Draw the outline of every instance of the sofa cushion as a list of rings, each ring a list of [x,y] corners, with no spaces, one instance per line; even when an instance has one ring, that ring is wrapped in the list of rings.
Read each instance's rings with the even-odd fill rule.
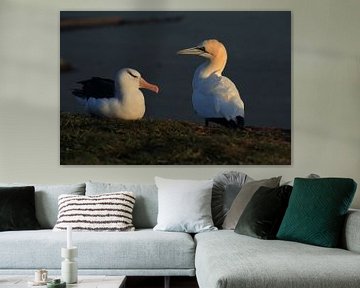
[[[42,228],[46,229],[53,228],[56,223],[58,214],[58,197],[62,194],[85,195],[85,183],[77,184],[68,184],[52,185],[30,184],[22,184],[16,183],[12,184],[8,183],[0,183],[0,186],[35,186],[35,200],[36,216]]]
[[[234,200],[229,211],[228,212],[224,220],[223,229],[230,229],[234,230],[237,223],[239,219],[245,208],[256,191],[262,186],[272,188],[278,187],[281,177],[272,177],[274,178],[252,181],[244,184]]]
[[[359,264],[360,260],[360,254],[341,249],[319,247],[295,242],[275,240],[264,240],[237,234],[230,230],[222,230],[195,235],[196,249],[195,264],[197,280],[200,288],[261,288],[265,287],[288,288],[303,288],[307,287],[316,288],[350,288],[357,287],[360,282]]]
[[[158,205],[158,195],[157,188],[155,184],[128,184],[114,183],[92,182],[86,182],[86,195],[96,195],[106,193],[122,191],[130,191],[134,193],[136,200],[134,207],[133,214],[133,223],[136,229],[148,228],[152,228],[156,225],[157,221]]]
[[[352,179],[346,178],[320,178],[316,179],[296,178],[294,182],[294,187],[289,201],[289,205],[277,235],[278,239],[294,241],[327,247],[338,247],[343,225],[347,212],[355,193],[356,188],[356,184]]]
[[[240,190],[243,185],[253,179],[246,174],[241,172],[235,171],[227,171],[218,174],[214,179],[214,184],[212,190],[212,204],[211,202],[213,222],[216,227],[221,228],[224,221],[225,217],[229,210],[233,202]]]
[[[73,245],[78,247],[78,255],[77,260],[79,270],[86,271],[103,270],[107,269],[109,273],[113,270],[141,270],[158,271],[163,269],[174,270],[194,269],[195,245],[191,236],[185,233],[171,232],[162,232],[147,229],[130,232],[72,232]],[[60,269],[62,259],[60,253],[62,247],[66,247],[66,231],[38,230],[30,231],[2,232],[0,239],[0,269],[26,269],[35,270],[45,266],[47,270]]]
[[[158,193],[159,211],[157,219],[157,224],[154,228],[154,230],[183,232],[194,233],[209,231],[217,229],[213,224],[211,213],[211,204],[213,180],[190,180],[168,179],[159,177],[155,177],[155,181],[158,188]]]
[[[19,230],[24,230],[39,229],[40,226],[36,218],[35,211],[34,186],[28,186],[26,187],[0,187],[0,231]]]
[[[74,231],[133,231],[134,227],[132,221],[132,213],[135,201],[135,198],[132,192],[122,192],[106,193],[106,194],[87,196],[71,195],[64,194],[59,197],[59,213],[57,223],[53,229],[56,231],[66,230],[69,225],[71,226]]]
[[[240,217],[235,229],[236,233],[250,236],[263,239],[275,239],[277,233],[288,205],[289,198],[292,190],[292,186],[286,185],[275,188],[260,187],[253,196]]]

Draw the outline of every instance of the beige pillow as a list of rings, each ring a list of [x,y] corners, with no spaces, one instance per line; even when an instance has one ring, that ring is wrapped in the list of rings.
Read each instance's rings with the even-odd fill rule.
[[[256,191],[262,186],[272,188],[278,187],[282,176],[272,178],[249,182],[243,185],[240,191],[237,195],[232,204],[224,220],[222,227],[228,230],[234,230],[239,219],[245,208]]]
[[[135,197],[133,192],[123,191],[122,192],[106,193],[98,195],[84,196],[64,194],[60,195],[58,199],[58,220],[53,230],[56,231],[66,230],[69,225],[72,226],[73,231],[108,231],[112,232],[129,231],[134,231],[135,229],[132,222],[132,214],[135,201]]]

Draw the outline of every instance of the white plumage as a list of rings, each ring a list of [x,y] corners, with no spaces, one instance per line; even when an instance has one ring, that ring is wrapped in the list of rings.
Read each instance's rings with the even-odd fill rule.
[[[244,112],[244,105],[239,92],[234,83],[228,78],[221,75],[224,69],[227,61],[227,53],[223,44],[217,40],[206,40],[195,47],[178,51],[178,54],[197,55],[205,58],[208,60],[199,66],[196,70],[194,75],[192,84],[193,88],[192,100],[194,109],[199,115],[209,121],[217,122],[229,126],[243,126]]]
[[[156,85],[148,83],[143,79],[138,71],[128,68],[124,68],[117,73],[115,82],[111,80],[97,77],[93,77],[92,79],[78,82],[84,86],[80,89],[75,89],[73,93],[86,112],[95,115],[108,118],[117,118],[127,120],[135,120],[140,119],[144,116],[145,110],[145,101],[143,93],[141,92],[139,88],[144,88],[158,93],[159,89]]]

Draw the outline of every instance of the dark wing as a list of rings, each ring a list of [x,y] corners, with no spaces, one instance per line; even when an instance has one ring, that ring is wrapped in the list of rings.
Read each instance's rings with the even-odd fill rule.
[[[89,99],[90,98],[110,98],[114,97],[114,82],[113,80],[97,77],[93,77],[90,79],[77,82],[78,83],[82,85],[81,89],[73,89],[72,94],[78,97]]]

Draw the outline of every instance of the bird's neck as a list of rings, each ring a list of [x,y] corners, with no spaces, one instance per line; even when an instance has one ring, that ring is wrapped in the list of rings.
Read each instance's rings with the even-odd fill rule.
[[[213,74],[221,75],[225,67],[227,60],[227,55],[225,51],[224,53],[216,55],[216,56],[210,59],[203,64],[202,65],[202,69],[200,70],[199,77],[204,78],[206,78]]]
[[[127,100],[125,99],[131,97],[131,95],[134,95],[140,92],[140,90],[136,87],[132,85],[123,84],[123,82],[121,86],[118,84],[115,85],[115,96],[118,100],[123,101]]]

